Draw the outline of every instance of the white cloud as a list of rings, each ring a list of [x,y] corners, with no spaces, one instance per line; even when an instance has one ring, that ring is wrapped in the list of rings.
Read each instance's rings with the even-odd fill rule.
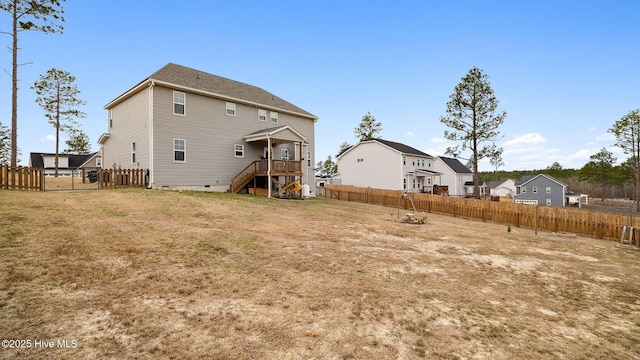
[[[545,143],[546,139],[542,135],[538,133],[531,133],[519,136],[518,136],[511,140],[507,141],[502,145],[506,146],[514,146],[525,145]]]
[[[615,141],[615,139],[616,139],[614,135],[610,133],[605,133],[600,135],[599,134],[596,138],[596,141]]]
[[[46,135],[45,137],[41,139],[41,142],[55,142],[56,140],[56,136],[54,135]]]
[[[582,149],[575,152],[572,154],[570,154],[566,157],[567,161],[581,160],[585,160],[587,163],[590,158],[590,156],[594,154],[594,150],[586,149]]]
[[[448,139],[435,137],[429,140],[429,142],[433,144],[441,144],[447,142],[447,140]]]
[[[408,137],[413,137],[416,135],[411,131],[406,131],[404,135]]]

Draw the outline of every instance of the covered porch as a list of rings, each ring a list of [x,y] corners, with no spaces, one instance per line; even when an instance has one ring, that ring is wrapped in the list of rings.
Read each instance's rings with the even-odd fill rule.
[[[244,136],[245,142],[258,146],[262,145],[264,149],[261,159],[254,161],[248,165],[232,179],[230,192],[239,193],[246,189],[247,193],[272,197],[292,196],[303,197],[303,157],[307,144],[303,135],[288,125],[264,129]]]

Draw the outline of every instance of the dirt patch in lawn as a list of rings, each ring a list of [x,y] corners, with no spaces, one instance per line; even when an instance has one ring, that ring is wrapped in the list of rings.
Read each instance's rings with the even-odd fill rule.
[[[143,358],[290,359],[437,359],[640,358],[640,251],[619,247],[613,242],[530,230],[430,214],[425,225],[404,224],[397,217],[397,209],[328,200],[281,201],[243,195],[156,191],[135,189],[68,193],[0,192],[0,338],[30,341],[30,347],[0,349],[0,358]],[[53,341],[54,348],[42,348]]]

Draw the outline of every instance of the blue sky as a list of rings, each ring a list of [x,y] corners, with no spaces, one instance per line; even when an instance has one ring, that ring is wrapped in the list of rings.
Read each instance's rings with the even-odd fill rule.
[[[51,67],[69,71],[76,77],[87,118],[81,120],[83,130],[88,134],[96,152],[98,136],[107,130],[107,116],[104,105],[169,62],[183,65],[264,88],[319,117],[316,127],[316,162],[336,153],[342,142],[357,143],[353,130],[368,111],[382,123],[382,138],[411,145],[432,155],[442,155],[449,144],[442,136],[446,128],[438,119],[445,114],[447,101],[462,77],[474,66],[484,70],[507,118],[500,130],[503,137],[497,144],[504,148],[504,170],[542,169],[557,161],[565,168],[581,168],[591,155],[606,147],[621,161],[628,157],[613,146],[614,140],[607,132],[614,122],[640,105],[640,2],[634,0],[584,1],[374,1],[195,1],[135,0],[86,1],[68,0],[65,4],[64,35],[23,32],[20,36],[19,62],[31,64],[19,67],[19,144],[23,164],[27,164],[29,152],[54,152],[54,129],[47,122],[30,86]],[[8,51],[1,53],[0,63],[5,71],[0,77],[0,123],[9,126],[11,121],[11,57]],[[0,31],[10,31],[9,14],[1,13]],[[492,170],[487,161],[482,161],[480,171]],[[10,36],[0,37],[5,47],[10,46]]]

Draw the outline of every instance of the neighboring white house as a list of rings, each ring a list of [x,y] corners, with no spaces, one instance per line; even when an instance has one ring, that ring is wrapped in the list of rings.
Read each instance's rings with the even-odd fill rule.
[[[448,194],[451,196],[467,196],[473,194],[473,186],[469,187],[466,183],[473,182],[473,173],[457,159],[441,156],[434,158],[434,170],[442,174],[436,185],[444,185],[448,187]]]
[[[184,189],[264,194],[271,196],[272,190],[282,192],[314,184],[314,131],[316,116],[260,88],[175,64],[168,64],[115,98],[105,106],[108,116],[106,124],[108,131],[99,138],[104,167],[149,169],[151,187],[165,189]]]
[[[442,184],[440,178],[441,174],[434,169],[434,157],[412,147],[396,142],[380,139],[369,139],[355,144],[338,155],[338,167],[341,183],[345,185],[417,192],[433,192],[433,184]]]
[[[513,198],[516,192],[516,181],[512,179],[508,179],[503,181],[492,181],[489,183],[490,191],[490,195],[493,196],[506,197]]]

